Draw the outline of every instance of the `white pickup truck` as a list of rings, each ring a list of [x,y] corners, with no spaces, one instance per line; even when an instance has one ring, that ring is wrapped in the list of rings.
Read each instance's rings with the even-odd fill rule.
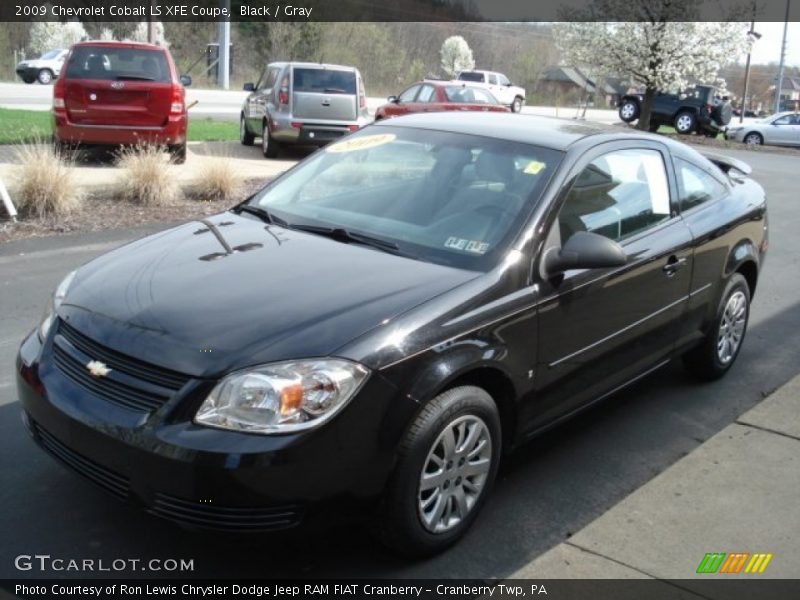
[[[472,70],[468,71],[463,71],[458,74],[457,80],[482,87],[489,90],[497,99],[499,103],[510,107],[512,111],[516,113],[520,112],[525,102],[526,93],[524,88],[513,85],[508,78],[504,74],[496,72],[480,70]]]

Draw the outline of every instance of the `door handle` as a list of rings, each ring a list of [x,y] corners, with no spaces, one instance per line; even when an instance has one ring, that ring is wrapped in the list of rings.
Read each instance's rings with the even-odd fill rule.
[[[684,257],[679,258],[672,254],[669,258],[666,264],[662,267],[662,271],[669,277],[673,276],[675,273],[687,263],[687,259]]]

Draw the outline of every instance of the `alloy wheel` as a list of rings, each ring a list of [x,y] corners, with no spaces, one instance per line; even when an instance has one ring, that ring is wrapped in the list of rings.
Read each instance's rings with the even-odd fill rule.
[[[423,526],[431,533],[443,533],[456,527],[472,510],[483,492],[492,464],[492,443],[490,431],[482,419],[473,415],[467,415],[458,418],[449,423],[435,440],[427,456],[420,476],[418,496],[418,512]]]
[[[717,354],[721,363],[725,365],[732,361],[736,356],[744,334],[747,314],[747,300],[745,295],[741,290],[737,290],[727,301],[720,323],[717,341]]]
[[[625,119],[633,119],[635,112],[635,108],[633,104],[629,102],[624,104],[621,108],[620,113],[621,111],[621,116]]]
[[[762,143],[761,138],[758,134],[748,134],[744,140],[745,144],[750,145],[759,145]]]
[[[685,114],[678,117],[675,125],[677,130],[682,133],[690,131],[693,125],[693,118],[689,115]]]

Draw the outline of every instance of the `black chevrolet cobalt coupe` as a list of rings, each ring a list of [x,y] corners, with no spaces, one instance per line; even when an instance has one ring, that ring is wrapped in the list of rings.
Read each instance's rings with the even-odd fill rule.
[[[239,531],[261,531],[293,526],[334,503],[362,507],[387,545],[407,554],[428,554],[445,548],[465,532],[486,502],[501,456],[528,439],[679,356],[699,378],[722,377],[739,354],[767,245],[767,214],[763,188],[748,178],[749,166],[730,158],[704,157],[683,144],[645,133],[614,131],[550,119],[502,114],[438,114],[403,117],[368,127],[317,152],[230,211],[181,225],[123,246],[80,267],[57,287],[41,324],[21,345],[16,369],[25,422],[41,448],[107,490],[184,526]]]

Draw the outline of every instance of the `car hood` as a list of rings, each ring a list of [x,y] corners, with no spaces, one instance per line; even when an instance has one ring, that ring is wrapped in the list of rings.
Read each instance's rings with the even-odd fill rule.
[[[149,236],[105,254],[79,269],[58,311],[74,328],[103,345],[150,363],[198,377],[215,377],[229,370],[278,360],[329,355],[348,342],[400,314],[475,277],[476,273],[409,259],[356,244],[346,244],[312,234],[266,225],[252,217],[225,213]]]

